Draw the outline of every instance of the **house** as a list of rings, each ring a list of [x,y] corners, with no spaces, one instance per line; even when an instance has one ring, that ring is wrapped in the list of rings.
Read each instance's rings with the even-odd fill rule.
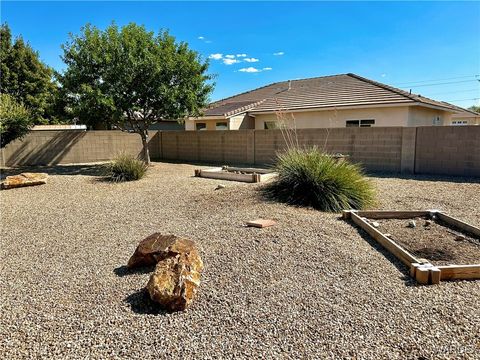
[[[409,127],[414,126],[448,125],[452,124],[452,116],[465,110],[454,105],[417,95],[350,73],[345,74],[279,82],[214,102],[204,112],[202,117],[190,118],[185,121],[185,130],[228,130],[251,129],[272,129],[281,126],[294,126],[300,128],[395,126]]]
[[[459,108],[459,112],[455,114],[452,115],[451,120],[451,125],[480,125],[480,114],[476,112],[467,109]]]

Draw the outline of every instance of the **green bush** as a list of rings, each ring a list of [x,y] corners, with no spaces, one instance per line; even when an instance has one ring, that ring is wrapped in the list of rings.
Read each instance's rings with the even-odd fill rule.
[[[293,205],[302,206],[307,206],[324,211],[338,212],[344,209],[361,209],[373,205],[375,194],[372,184],[364,175],[360,167],[347,161],[334,159],[315,148],[309,149],[300,149],[294,148],[278,155],[276,170],[279,175],[277,179],[267,185],[264,189],[266,195],[273,199]]]
[[[29,111],[23,104],[18,102],[11,96],[7,94],[0,94],[0,147],[3,148],[9,143],[16,139],[19,139],[25,136],[33,125],[33,120]]]
[[[118,182],[138,180],[142,178],[145,174],[147,170],[148,166],[144,162],[126,154],[121,154],[114,159],[111,163],[107,165],[107,176],[111,181]]]

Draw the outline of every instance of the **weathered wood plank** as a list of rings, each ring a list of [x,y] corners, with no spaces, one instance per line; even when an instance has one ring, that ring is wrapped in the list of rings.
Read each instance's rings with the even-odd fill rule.
[[[464,280],[473,279],[480,279],[480,264],[476,264],[472,265],[456,265],[436,266],[441,272],[441,277],[440,275],[441,280],[457,280],[466,279]]]
[[[480,229],[460,220],[445,214],[441,212],[436,213],[436,214],[439,219],[464,231],[480,237]]]
[[[382,211],[370,211],[360,211],[356,212],[357,215],[363,217],[374,219],[389,219],[394,218],[403,219],[419,217],[426,216],[431,212],[425,210],[417,211],[398,211],[394,210]]]

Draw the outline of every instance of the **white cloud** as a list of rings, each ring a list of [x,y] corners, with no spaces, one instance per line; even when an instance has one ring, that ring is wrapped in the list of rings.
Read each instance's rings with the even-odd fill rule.
[[[269,71],[273,69],[270,67],[265,67],[261,70],[265,71]]]
[[[248,55],[246,54],[238,54],[235,56],[240,57],[245,57]]]
[[[237,63],[241,62],[240,61],[235,59],[228,58],[224,58],[223,61],[224,64],[227,65],[231,65]]]
[[[285,54],[283,51],[279,51],[281,52],[276,52],[272,54],[275,56],[281,56]]]
[[[380,75],[382,76],[381,77],[383,78],[387,76],[388,75],[384,73]]]
[[[235,55],[232,55],[228,54],[230,55],[225,55],[225,58],[232,59],[236,58],[235,57]]]
[[[247,67],[249,68],[242,68],[237,71],[251,73],[256,73],[262,71],[262,70],[252,67]]]
[[[260,60],[256,58],[251,57],[253,58],[244,58],[244,61],[249,62],[257,62]]]
[[[217,53],[209,55],[209,58],[212,59],[217,60],[221,60],[223,58],[223,54],[219,53]]]
[[[206,37],[200,36],[196,39],[202,40],[206,39],[204,38]]]

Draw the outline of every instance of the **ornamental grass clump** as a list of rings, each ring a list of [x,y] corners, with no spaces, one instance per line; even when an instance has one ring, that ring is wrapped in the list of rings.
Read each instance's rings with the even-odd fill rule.
[[[312,207],[319,210],[333,212],[337,212],[347,209],[363,209],[374,204],[375,192],[372,184],[364,175],[362,169],[357,165],[344,160],[338,160],[314,148],[308,149],[290,148],[285,152],[279,154],[276,169],[278,173],[278,178],[264,188],[265,194],[270,198],[293,205]]]
[[[148,166],[146,163],[131,156],[126,154],[121,154],[115,158],[112,162],[107,165],[107,178],[111,181],[116,182],[120,182],[138,180],[145,176]]]

